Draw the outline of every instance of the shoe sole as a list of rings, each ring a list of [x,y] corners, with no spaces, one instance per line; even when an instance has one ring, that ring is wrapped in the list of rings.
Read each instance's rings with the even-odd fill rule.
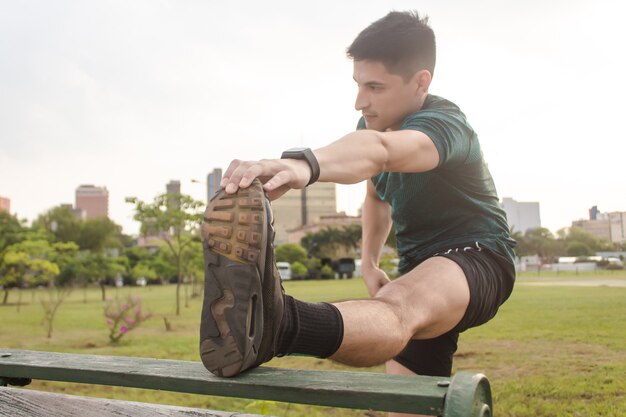
[[[235,194],[228,194],[222,190],[213,197],[207,206],[201,231],[205,264],[205,286],[200,335],[200,353],[203,364],[212,373],[221,377],[233,376],[252,366],[257,359],[263,331],[262,290],[262,278],[265,267],[268,233],[268,212],[261,181],[255,180],[249,188],[240,190]]]

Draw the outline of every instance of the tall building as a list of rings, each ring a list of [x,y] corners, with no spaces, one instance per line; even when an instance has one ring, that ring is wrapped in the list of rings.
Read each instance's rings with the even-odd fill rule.
[[[0,211],[5,211],[6,213],[10,213],[10,200],[11,199],[0,196]]]
[[[207,202],[217,193],[220,188],[220,184],[222,177],[222,168],[215,168],[212,172],[207,175]]]
[[[289,230],[316,223],[319,221],[322,216],[331,216],[337,214],[336,207],[336,187],[334,183],[315,183],[302,190],[291,190],[276,200],[272,202],[272,209],[274,216],[274,225],[276,233],[275,242],[277,246],[289,242]]]
[[[166,186],[166,192],[169,194],[175,194],[180,195],[181,193],[181,184],[179,180],[170,180],[170,181]]]
[[[108,191],[106,187],[97,187],[93,185],[81,185],[76,189],[75,196],[75,208],[83,210],[85,214],[86,219],[91,219],[101,217],[108,217]]]
[[[604,213],[599,211],[596,205],[589,210],[590,214],[590,220],[578,220],[572,222],[572,226],[580,227],[588,232],[597,238],[607,240],[614,243],[621,243],[626,242],[626,212],[614,212]]]
[[[179,198],[178,198],[181,194],[181,184],[179,180],[170,180],[170,182],[166,184],[166,192],[169,196],[168,199],[170,204],[171,204],[175,207],[179,208]]]
[[[612,212],[608,214],[610,237],[610,241],[614,243],[621,243],[626,242],[626,212]]]
[[[506,197],[503,198],[501,206],[505,210],[509,227],[511,230],[520,232],[523,234],[528,230],[542,227],[541,226],[539,202],[518,202],[511,198]]]

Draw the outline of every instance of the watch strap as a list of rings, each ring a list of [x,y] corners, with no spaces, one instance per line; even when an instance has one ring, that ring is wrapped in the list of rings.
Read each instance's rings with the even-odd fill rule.
[[[295,159],[304,160],[309,166],[311,170],[311,175],[307,186],[312,184],[316,182],[319,178],[320,174],[320,167],[316,157],[313,152],[310,148],[299,148],[295,149],[290,149],[283,152],[280,159]]]

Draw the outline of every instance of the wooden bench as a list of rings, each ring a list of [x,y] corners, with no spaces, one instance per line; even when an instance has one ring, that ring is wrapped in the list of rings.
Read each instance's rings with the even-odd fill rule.
[[[375,374],[367,372],[320,371],[259,367],[234,378],[219,378],[212,375],[198,362],[143,358],[43,352],[0,348],[0,415],[22,416],[109,416],[175,415],[196,416],[251,416],[247,414],[232,413],[113,400],[73,396],[7,387],[7,385],[25,385],[33,379],[142,388],[179,392],[256,399],[359,409],[413,413],[451,417],[486,417],[492,415],[492,402],[489,382],[484,375],[460,371],[452,378]]]

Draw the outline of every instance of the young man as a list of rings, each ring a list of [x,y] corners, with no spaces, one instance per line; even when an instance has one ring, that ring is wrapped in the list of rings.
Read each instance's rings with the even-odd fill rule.
[[[219,376],[232,376],[280,355],[295,353],[326,357],[354,366],[369,366],[386,363],[388,372],[449,376],[459,333],[490,320],[512,291],[515,276],[512,259],[515,242],[510,238],[504,212],[500,208],[492,179],[483,158],[477,136],[456,104],[428,93],[435,65],[435,37],[429,25],[414,12],[391,12],[361,32],[347,51],[354,62],[354,79],[358,87],[355,108],[362,113],[357,130],[321,149],[288,149],[281,159],[253,161],[234,160],[224,174],[221,185],[224,189],[209,203],[203,227],[206,264],[205,295],[201,327],[201,357],[207,369]],[[291,188],[300,189],[316,181],[348,184],[368,180],[363,212],[362,263],[363,278],[372,298],[338,303],[305,303],[283,294],[274,260],[271,209],[267,199],[275,199]],[[378,266],[381,252],[393,221],[396,230],[401,277],[392,282]]]

